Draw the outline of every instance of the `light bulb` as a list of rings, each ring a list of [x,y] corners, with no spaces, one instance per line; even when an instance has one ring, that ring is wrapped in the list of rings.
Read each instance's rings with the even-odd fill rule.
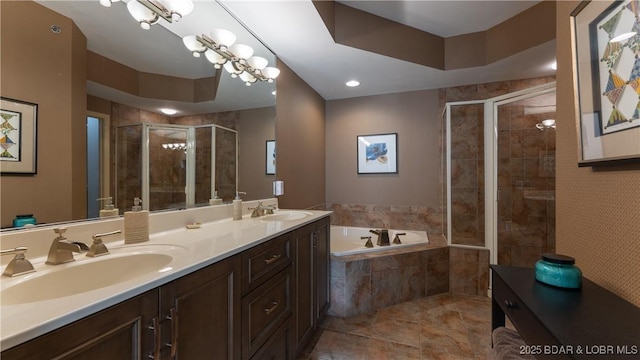
[[[206,47],[198,41],[195,35],[188,35],[183,38],[183,43],[188,50],[191,51],[194,57],[200,57],[200,52],[206,51]]]
[[[225,29],[215,29],[210,32],[210,37],[217,45],[226,47],[227,48],[234,44],[236,40],[236,36],[232,32]]]
[[[278,68],[272,67],[264,67],[266,68],[262,69],[262,74],[269,79],[272,80],[278,77],[280,73],[280,71]]]
[[[260,70],[264,69],[267,66],[268,62],[265,58],[257,56],[254,56],[247,59],[247,63],[254,68]]]
[[[246,59],[250,58],[253,54],[254,51],[250,46],[242,44],[235,44],[229,47],[229,51],[237,57],[241,59]]]
[[[141,28],[146,30],[150,29],[150,25],[156,22],[158,18],[158,16],[146,7],[140,3],[136,0],[131,0],[127,5],[127,9],[133,18],[140,23]]]
[[[205,57],[206,57],[208,61],[215,65],[218,65],[218,69],[220,64],[224,64],[227,60],[222,56],[214,51],[210,49],[208,49],[205,53]]]

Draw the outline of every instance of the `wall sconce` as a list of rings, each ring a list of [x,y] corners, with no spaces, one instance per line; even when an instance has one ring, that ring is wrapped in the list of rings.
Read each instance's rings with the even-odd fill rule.
[[[198,36],[192,35],[186,36],[182,39],[185,46],[192,53],[194,57],[200,57],[203,52],[208,61],[214,64],[214,68],[219,69],[223,67],[234,78],[238,77],[248,86],[257,81],[267,81],[272,83],[274,79],[278,77],[280,70],[274,67],[267,67],[268,61],[264,58],[257,56],[252,56],[254,51],[250,46],[242,44],[235,44],[236,36],[230,31],[223,29],[214,29],[209,36],[205,35]]]
[[[536,124],[536,128],[540,130],[550,129],[551,128],[555,129],[556,127],[556,123],[554,119],[544,119],[546,120],[542,120],[540,123]]]
[[[161,18],[171,23],[176,22],[193,11],[194,5],[192,0],[130,0],[127,4],[127,8],[131,16],[140,23],[141,28],[147,30]],[[121,0],[100,0],[100,4],[106,7],[110,7],[112,3]]]

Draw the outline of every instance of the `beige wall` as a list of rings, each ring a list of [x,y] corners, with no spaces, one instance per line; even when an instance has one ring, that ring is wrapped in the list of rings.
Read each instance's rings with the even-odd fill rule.
[[[356,204],[409,205],[439,207],[440,181],[440,118],[438,114],[438,90],[430,90],[328,101],[326,108],[326,170],[327,174],[326,195],[326,204],[341,203]],[[356,139],[358,135],[382,134],[383,133],[398,133],[398,174],[357,174]]]
[[[275,140],[275,108],[270,107],[268,108],[263,108],[240,111],[238,129],[239,145],[239,181],[238,190],[247,192],[247,197],[242,197],[247,199],[252,198],[256,198],[256,195],[264,197],[272,193],[272,184],[275,179],[275,175],[266,175],[266,140]]]
[[[577,265],[582,269],[584,276],[594,281],[640,307],[640,168],[639,164],[604,168],[578,167],[576,120],[574,114],[575,108],[571,56],[570,13],[577,6],[578,2],[557,1],[557,59],[558,63],[557,80],[557,162],[556,166],[557,180],[557,252],[575,257]]]
[[[325,199],[325,100],[311,88],[280,60],[277,65],[281,72],[277,81],[276,130],[276,138],[278,154],[276,172],[277,179],[284,181],[285,194],[279,198],[279,207],[284,208],[309,208],[324,207]]]
[[[86,152],[85,147],[86,118],[86,97],[84,89],[86,82],[86,39],[70,20],[31,1],[1,1],[1,66],[2,80],[0,90],[2,96],[38,104],[37,143],[37,174],[33,176],[3,176],[1,191],[1,227],[10,226],[12,219],[18,214],[33,213],[39,222],[54,222],[85,217],[86,211]],[[55,34],[49,29],[54,24],[62,28],[61,34]]]

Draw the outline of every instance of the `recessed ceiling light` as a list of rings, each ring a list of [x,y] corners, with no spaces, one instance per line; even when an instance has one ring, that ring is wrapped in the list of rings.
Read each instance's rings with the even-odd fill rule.
[[[168,108],[161,108],[160,111],[165,114],[168,115],[173,115],[177,113],[177,110]]]
[[[346,86],[351,87],[356,87],[360,85],[360,82],[356,80],[351,80],[347,82],[346,81]]]

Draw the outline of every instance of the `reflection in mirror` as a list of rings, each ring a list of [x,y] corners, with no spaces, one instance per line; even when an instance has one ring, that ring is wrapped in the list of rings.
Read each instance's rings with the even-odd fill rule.
[[[208,35],[216,28],[224,28],[234,33],[238,43],[248,44],[255,50],[254,55],[266,58],[270,66],[275,66],[275,56],[246,30],[219,3],[212,1],[196,1],[194,11],[177,23],[160,22],[145,31],[128,15],[125,2],[114,2],[110,8],[103,8],[98,1],[0,1],[3,30],[8,25],[13,31],[1,31],[3,81],[1,91],[6,96],[38,104],[38,174],[30,177],[2,176],[2,228],[11,227],[13,218],[20,214],[33,214],[40,224],[76,220],[95,214],[89,207],[98,204],[95,198],[112,196],[121,213],[129,209],[134,197],[139,197],[143,178],[142,151],[143,124],[158,126],[190,126],[196,134],[192,157],[196,163],[192,180],[175,175],[174,171],[187,161],[179,151],[162,149],[175,154],[170,164],[159,163],[148,181],[159,180],[161,185],[148,183],[149,188],[184,188],[183,181],[193,181],[193,206],[205,205],[216,190],[226,203],[237,189],[247,192],[245,200],[271,197],[273,175],[266,175],[264,169],[265,141],[275,139],[275,84],[259,81],[249,86],[223,70],[217,70],[204,57],[196,58],[183,46],[182,37],[189,35]],[[109,131],[100,132],[100,139],[108,150],[99,157],[104,178],[100,178],[99,193],[87,194],[87,168],[85,123],[88,110],[97,118],[107,120]],[[237,157],[218,149],[218,142],[232,142],[235,137]],[[190,202],[182,189],[179,200],[173,196],[157,209]],[[178,113],[165,116],[160,108],[174,108]],[[232,132],[214,131],[212,125],[218,125]],[[57,24],[62,31],[54,34],[49,28]],[[139,189],[137,194],[121,190],[129,187]],[[203,139],[216,140],[215,148]],[[154,176],[158,173],[168,176],[160,180]],[[206,177],[213,165],[214,176]],[[169,135],[158,132],[158,140]]]

